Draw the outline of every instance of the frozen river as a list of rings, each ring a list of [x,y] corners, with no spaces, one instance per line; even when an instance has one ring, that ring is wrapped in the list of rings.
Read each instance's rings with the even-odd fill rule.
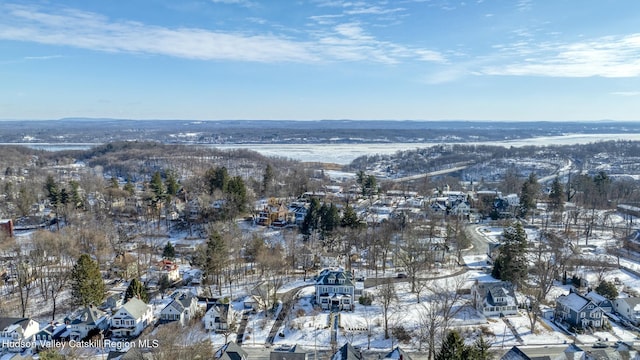
[[[334,163],[344,165],[363,155],[384,154],[393,154],[399,151],[410,150],[440,145],[440,143],[381,143],[379,144],[245,144],[211,145],[213,147],[224,149],[237,149],[241,148],[253,150],[267,156],[280,156],[308,162],[319,162]],[[573,135],[534,138],[496,142],[468,142],[463,144],[490,145],[502,145],[506,147],[557,145],[583,144],[613,140],[625,140],[640,141],[640,134],[579,134]]]
[[[243,144],[203,145],[209,147],[223,149],[249,149],[260,153],[266,156],[279,156],[307,162],[319,162],[334,163],[344,165],[363,155],[386,154],[393,154],[399,151],[410,150],[438,145],[442,143],[381,143],[377,144]],[[468,142],[464,144],[516,146],[527,146],[584,144],[602,141],[617,140],[625,140],[640,141],[640,134],[581,134],[558,136],[543,137],[497,142]],[[5,145],[23,145],[33,148],[53,151],[58,150],[82,150],[99,144],[55,144],[33,143],[22,143],[18,144],[1,144]]]

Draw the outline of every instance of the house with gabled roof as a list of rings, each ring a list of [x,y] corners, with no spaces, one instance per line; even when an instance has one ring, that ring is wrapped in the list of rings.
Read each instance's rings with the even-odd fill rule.
[[[628,297],[626,298],[618,298],[613,301],[613,308],[617,314],[619,314],[623,318],[631,323],[636,326],[640,324],[640,297]]]
[[[209,331],[223,332],[228,330],[233,319],[232,309],[229,304],[220,303],[220,302],[213,303],[207,304],[207,309],[203,318],[204,328]]]
[[[146,327],[152,323],[153,319],[152,307],[136,297],[132,298],[119,309],[111,318],[111,331],[114,338],[133,338],[139,336]]]
[[[231,341],[219,348],[214,355],[214,359],[225,360],[247,360],[248,356],[247,352],[234,342]]]
[[[65,322],[68,326],[70,331],[70,340],[81,340],[87,337],[91,331],[103,331],[109,329],[109,320],[107,314],[96,307],[91,305],[82,310],[77,316],[65,318]]]
[[[357,350],[349,343],[345,343],[331,358],[333,360],[364,360],[364,357],[361,351]]]
[[[556,305],[554,315],[556,322],[564,323],[577,329],[594,328],[600,328],[604,325],[603,315],[603,311],[598,305],[588,298],[579,294],[571,291],[568,295],[561,295],[556,300]]]
[[[472,300],[475,308],[485,316],[505,316],[517,314],[517,304],[513,284],[506,281],[478,281],[477,279],[471,290]]]
[[[38,331],[34,336],[34,340],[39,341],[49,341],[68,340],[70,336],[70,331],[66,324],[60,323],[52,323],[47,324]]]
[[[38,323],[32,319],[27,318],[0,317],[0,354],[4,348],[10,351],[19,351],[24,350],[20,346],[31,341],[40,328]]]
[[[163,323],[178,321],[184,326],[186,323],[194,317],[198,309],[198,301],[196,296],[186,292],[180,292],[172,296],[173,300],[162,309],[160,313],[160,321]]]
[[[391,352],[387,353],[383,359],[402,360],[412,360],[411,355],[410,357],[404,350],[399,347],[395,347]]]
[[[354,306],[355,286],[353,282],[351,273],[346,272],[342,269],[323,269],[317,277],[315,286],[316,302],[323,310],[353,310]]]

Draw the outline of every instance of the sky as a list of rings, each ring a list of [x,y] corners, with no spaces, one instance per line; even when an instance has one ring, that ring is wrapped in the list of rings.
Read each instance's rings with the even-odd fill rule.
[[[548,120],[640,120],[640,0],[374,0],[355,1],[339,0],[75,0],[0,0],[0,120],[58,119],[66,117],[217,120],[234,119],[303,120],[337,119],[372,120]]]

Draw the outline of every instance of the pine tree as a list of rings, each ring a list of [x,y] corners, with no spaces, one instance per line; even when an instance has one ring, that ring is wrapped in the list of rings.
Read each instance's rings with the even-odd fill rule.
[[[149,302],[149,296],[147,291],[144,285],[138,279],[134,278],[130,283],[125,292],[124,301],[125,302],[129,301],[130,299],[135,297],[147,303]]]
[[[463,340],[460,335],[457,331],[453,330],[448,333],[445,339],[439,352],[435,355],[435,360],[465,360],[469,359],[464,355],[467,350]]]
[[[357,215],[355,211],[352,206],[348,205],[344,208],[343,215],[343,216],[341,220],[341,226],[349,228],[357,228],[361,226]]]
[[[520,221],[504,229],[503,234],[503,241],[499,249],[499,253],[494,265],[492,273],[493,276],[502,280],[511,282],[515,284],[520,284],[527,274],[527,260],[525,256],[527,243],[527,235]]]
[[[82,254],[73,268],[71,274],[71,291],[74,304],[85,307],[89,305],[100,305],[105,297],[105,286],[97,262],[93,261],[88,254]]]
[[[215,282],[220,290],[221,292],[220,282],[221,282],[220,278],[224,269],[227,264],[229,256],[227,246],[222,237],[217,231],[213,231],[209,236],[207,241],[205,253],[206,255],[204,267],[205,271],[205,280],[215,275]]]
[[[557,211],[562,212],[564,205],[564,198],[565,194],[564,193],[563,186],[560,182],[559,177],[556,177],[552,183],[551,190],[549,194],[550,208],[551,211]]]
[[[493,353],[492,355],[489,350],[490,350],[491,344],[484,339],[484,337],[480,336],[473,345],[465,347],[463,354],[465,359],[482,360],[490,360],[494,359]]]
[[[175,249],[171,243],[169,242],[168,241],[163,250],[162,258],[170,260],[174,260],[176,255],[175,250]]]

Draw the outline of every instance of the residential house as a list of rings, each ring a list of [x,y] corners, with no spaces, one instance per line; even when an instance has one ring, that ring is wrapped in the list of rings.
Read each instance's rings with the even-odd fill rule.
[[[287,219],[288,212],[288,208],[282,203],[277,203],[275,199],[270,199],[269,203],[262,209],[259,212],[256,220],[256,224],[261,225],[268,226],[276,222],[279,223],[286,223]]]
[[[485,316],[505,316],[517,314],[517,303],[512,282],[500,281],[476,281],[471,290],[472,300],[475,308]]]
[[[613,309],[618,315],[631,323],[636,326],[640,325],[640,297],[629,297],[625,298],[618,298],[613,301]]]
[[[232,310],[229,304],[225,304],[217,302],[215,303],[207,305],[207,309],[203,318],[204,325],[205,329],[209,331],[221,332],[228,331],[233,318],[232,314]]]
[[[586,294],[584,295],[598,305],[605,313],[611,313],[613,310],[613,302],[603,296],[592,290]]]
[[[160,280],[163,276],[167,276],[168,280],[172,283],[180,279],[179,267],[176,263],[167,259],[163,259],[157,263],[157,267],[158,277]]]
[[[4,348],[10,351],[19,351],[23,350],[22,345],[26,342],[32,341],[34,336],[40,331],[39,324],[35,321],[29,318],[0,317],[0,354]]]
[[[106,360],[153,360],[154,358],[153,353],[148,350],[149,349],[144,350],[140,348],[136,347],[132,347],[125,351],[110,351],[107,356]]]
[[[500,360],[523,360],[546,359],[550,360],[550,357],[547,356],[543,358],[537,358],[531,357],[527,355],[520,349],[516,346],[514,346],[501,357]]]
[[[281,347],[277,348],[273,351],[271,351],[270,356],[270,360],[308,360],[310,353],[302,350],[299,346],[295,345],[292,347]]]
[[[361,351],[355,349],[350,343],[347,343],[341,347],[331,358],[333,360],[364,360],[364,357]]]
[[[174,299],[160,311],[160,321],[164,323],[168,322],[179,321],[181,325],[185,325],[190,320],[194,317],[198,309],[198,304],[197,297],[189,293],[179,292],[171,297]]]
[[[315,286],[316,302],[323,310],[353,310],[354,306],[355,285],[353,283],[351,274],[341,269],[323,269],[317,278]]]
[[[51,322],[47,324],[36,333],[33,339],[37,341],[49,342],[52,341],[60,341],[68,339],[70,335],[70,331],[66,324],[56,323]]]
[[[93,331],[98,332],[107,330],[109,326],[109,321],[106,313],[98,309],[97,307],[90,305],[82,310],[77,316],[66,318],[64,322],[68,325],[70,332],[70,339],[78,341],[85,338]]]
[[[601,328],[603,325],[603,311],[598,305],[588,298],[571,291],[568,295],[561,295],[556,299],[555,318],[556,322],[564,323],[569,326],[577,329],[594,328]]]
[[[396,347],[383,358],[383,359],[404,360],[412,360],[411,356],[410,356],[403,350],[399,347]]]
[[[142,331],[149,325],[152,323],[153,319],[152,307],[136,297],[132,298],[119,309],[111,318],[111,330],[114,338],[131,338],[139,336]]]
[[[234,342],[229,342],[223,346],[219,349],[218,349],[214,355],[214,358],[220,360],[247,360],[248,356],[247,352]]]
[[[107,296],[103,308],[115,310],[123,305],[123,300],[124,293],[120,292],[121,293],[113,293]]]
[[[123,253],[125,254],[118,255],[113,262],[110,271],[115,276],[125,279],[131,279],[139,276],[138,267],[138,259],[133,255],[129,253]]]
[[[563,358],[562,356],[557,360],[585,360],[586,358],[586,352],[575,344],[570,344],[563,352]]]

